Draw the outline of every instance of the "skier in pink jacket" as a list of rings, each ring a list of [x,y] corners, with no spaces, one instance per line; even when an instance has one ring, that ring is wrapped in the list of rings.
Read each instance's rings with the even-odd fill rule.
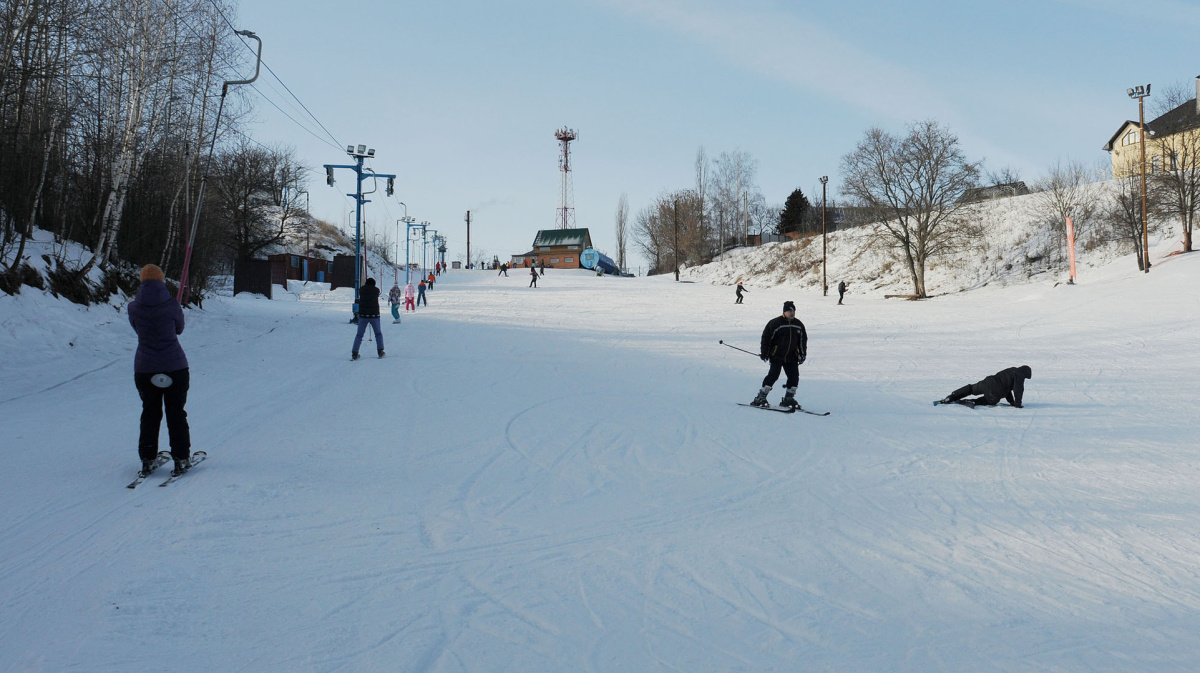
[[[405,308],[406,312],[410,310],[415,311],[415,307],[414,300],[416,292],[414,287],[410,281],[406,286],[404,290]]]

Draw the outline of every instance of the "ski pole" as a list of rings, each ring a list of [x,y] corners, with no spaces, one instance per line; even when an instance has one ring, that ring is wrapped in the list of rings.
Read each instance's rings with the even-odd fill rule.
[[[719,340],[719,344],[724,345],[733,349],[759,357],[759,354],[725,343],[723,340]]]

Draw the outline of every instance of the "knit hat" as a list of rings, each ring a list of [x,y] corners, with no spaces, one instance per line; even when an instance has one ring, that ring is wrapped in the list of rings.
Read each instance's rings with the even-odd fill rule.
[[[375,280],[372,278],[367,278],[365,282],[366,287],[367,286],[375,286]]]
[[[784,312],[791,311],[795,311],[796,309],[794,302],[789,300],[784,302],[783,309]]]
[[[147,264],[140,270],[140,280],[143,282],[151,280],[164,281],[164,274],[161,268],[153,264]]]

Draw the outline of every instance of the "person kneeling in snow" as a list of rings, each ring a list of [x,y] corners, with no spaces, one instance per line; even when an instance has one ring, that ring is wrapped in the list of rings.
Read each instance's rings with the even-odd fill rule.
[[[750,405],[764,407],[770,406],[766,398],[783,369],[787,376],[785,386],[786,393],[779,405],[786,408],[800,407],[794,396],[798,385],[798,365],[805,363],[807,350],[807,335],[803,323],[795,317],[795,304],[791,301],[785,301],[782,315],[769,321],[765,327],[761,338],[760,349],[760,356],[763,361],[770,361],[770,369],[763,381],[761,389]]]
[[[997,405],[1004,398],[1012,407],[1021,408],[1025,380],[1032,378],[1031,368],[1027,365],[1005,369],[976,383],[960,387],[938,403],[962,403],[972,406],[980,405],[991,406]],[[971,394],[981,396],[974,399],[964,399]]]

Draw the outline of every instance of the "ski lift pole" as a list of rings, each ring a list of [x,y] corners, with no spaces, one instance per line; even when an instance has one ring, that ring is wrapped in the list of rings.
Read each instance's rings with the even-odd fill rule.
[[[258,78],[261,64],[262,40],[254,32],[247,30],[235,31],[236,35],[248,37],[257,41],[256,66],[254,76],[246,80],[224,81],[217,115],[214,124],[213,136],[199,187],[197,204],[185,251],[180,283],[177,294],[177,300],[182,306],[190,302],[189,274],[191,257],[194,247],[194,243],[200,220],[206,183],[211,165],[216,140],[219,133],[219,124],[225,100],[230,86],[247,84],[251,84]]]

